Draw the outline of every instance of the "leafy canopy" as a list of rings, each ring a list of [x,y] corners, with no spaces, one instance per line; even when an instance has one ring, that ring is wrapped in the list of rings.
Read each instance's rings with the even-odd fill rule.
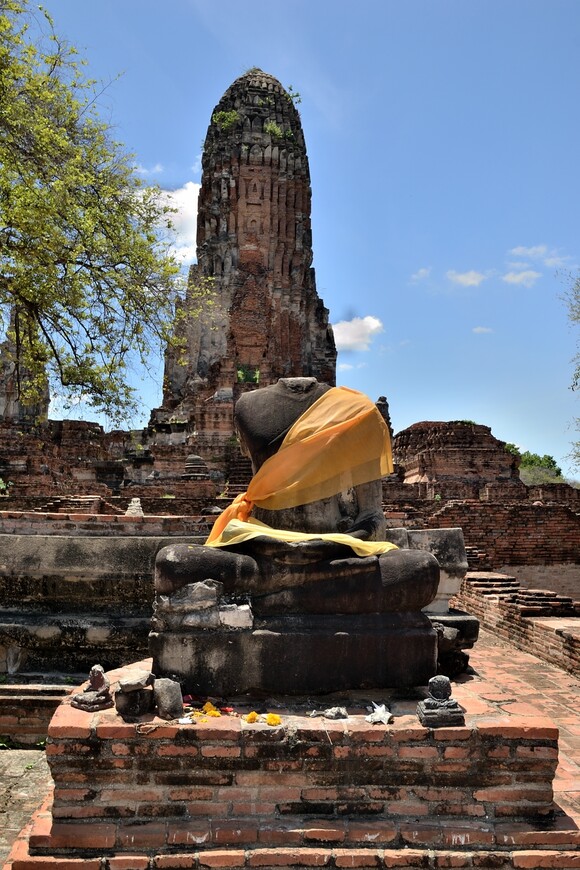
[[[504,446],[507,451],[520,458],[519,470],[522,481],[528,485],[564,482],[562,471],[553,456],[547,454],[540,456],[540,455],[529,451],[521,452],[515,444],[508,443]]]
[[[157,188],[144,187],[134,170],[133,159],[110,135],[108,126],[100,121],[95,106],[97,97],[96,84],[85,77],[75,51],[56,36],[50,16],[39,7],[33,14],[26,0],[0,0],[0,283],[0,311],[14,349],[16,372],[20,373],[21,401],[32,404],[44,393],[47,381],[71,403],[81,399],[119,423],[137,408],[133,391],[127,384],[127,369],[132,357],[145,364],[151,350],[167,340],[179,286],[177,265],[171,254],[171,212],[165,195]]]
[[[570,289],[564,296],[568,306],[570,319],[575,324],[580,325],[580,273],[574,277],[571,276],[572,280],[572,285]],[[572,389],[576,389],[580,388],[580,342],[579,345],[579,351],[574,359],[574,369],[572,383]]]

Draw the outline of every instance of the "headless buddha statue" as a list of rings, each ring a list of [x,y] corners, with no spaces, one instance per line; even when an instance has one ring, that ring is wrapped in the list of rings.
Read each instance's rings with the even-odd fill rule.
[[[205,631],[205,644],[216,624],[195,618],[187,608],[198,609],[201,589],[218,588],[217,597],[224,607],[246,607],[253,622],[243,627],[255,635],[291,632],[307,633],[305,662],[313,653],[311,633],[334,637],[328,650],[341,634],[350,637],[350,643],[402,630],[400,614],[412,635],[419,628],[429,637],[427,659],[419,670],[428,679],[434,672],[433,631],[420,610],[435,598],[439,577],[439,565],[432,555],[422,550],[400,550],[385,541],[385,522],[381,504],[381,477],[392,471],[389,432],[377,408],[360,393],[319,383],[315,378],[286,378],[268,387],[242,395],[235,406],[235,422],[243,451],[251,458],[254,475],[247,492],[219,517],[205,545],[170,545],[159,552],[155,568],[156,612],[150,644],[159,669],[184,672],[174,655],[164,655],[162,638],[168,631],[181,633]],[[261,677],[217,683],[228,690],[275,686],[275,682],[264,677],[263,655],[259,655]],[[405,678],[385,675],[383,665],[367,681],[362,660],[353,681],[363,684],[404,684]],[[198,690],[212,679],[196,645],[197,664],[190,667],[207,675],[188,684]],[[286,691],[294,692],[313,688],[301,675]],[[168,622],[164,614],[173,610],[186,615]]]

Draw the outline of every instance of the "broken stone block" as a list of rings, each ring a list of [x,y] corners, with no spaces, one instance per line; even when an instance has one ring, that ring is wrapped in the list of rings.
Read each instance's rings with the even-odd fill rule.
[[[159,678],[154,681],[153,691],[159,717],[167,720],[181,717],[183,714],[183,702],[180,684],[176,681],[168,678]]]
[[[144,689],[152,683],[153,679],[153,675],[148,670],[140,670],[138,671],[133,671],[130,676],[122,678],[119,682],[119,691],[123,693],[129,693]]]
[[[190,628],[199,628],[203,629],[218,628],[220,624],[219,612],[216,606],[215,608],[189,613],[184,616],[180,619],[180,626]]]
[[[219,622],[221,626],[237,629],[249,629],[253,628],[253,617],[250,605],[233,605],[223,605],[219,610]]]
[[[157,600],[158,610],[162,613],[168,612],[187,613],[216,606],[223,591],[223,584],[218,581],[209,580],[187,584],[170,596],[160,595]]]
[[[123,719],[130,721],[137,719],[141,716],[150,713],[154,708],[154,696],[152,688],[148,687],[129,691],[118,690],[115,694],[114,699],[116,711]]]

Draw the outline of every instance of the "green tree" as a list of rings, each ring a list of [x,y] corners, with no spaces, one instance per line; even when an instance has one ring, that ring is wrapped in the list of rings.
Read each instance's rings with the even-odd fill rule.
[[[0,0],[0,263],[0,312],[13,344],[17,371],[27,371],[22,397],[32,404],[49,382],[65,399],[85,401],[117,422],[128,417],[136,407],[134,391],[127,385],[127,368],[133,358],[144,364],[152,349],[167,340],[179,289],[178,267],[171,253],[171,213],[166,196],[157,188],[144,187],[134,170],[134,158],[111,138],[109,128],[97,117],[97,84],[85,77],[75,51],[56,35],[50,16],[40,7],[30,7],[27,0]]]
[[[561,483],[565,482],[561,469],[552,455],[540,455],[529,451],[521,452],[513,443],[507,443],[504,448],[512,454],[520,457],[520,463],[519,470],[522,481],[527,485],[536,485],[544,483]]]
[[[564,297],[568,305],[570,320],[576,324],[580,324],[580,274],[573,278],[571,288]],[[574,358],[574,369],[572,383],[572,389],[576,389],[580,388],[580,350]]]

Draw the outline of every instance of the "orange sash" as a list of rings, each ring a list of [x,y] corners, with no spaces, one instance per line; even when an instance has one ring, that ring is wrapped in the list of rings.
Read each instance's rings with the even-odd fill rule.
[[[330,497],[350,488],[382,478],[393,471],[391,447],[388,429],[375,404],[363,393],[344,387],[333,387],[325,393],[301,415],[288,432],[276,454],[266,460],[252,479],[246,492],[238,496],[218,517],[206,542],[208,546],[222,546],[240,542],[238,536],[222,535],[231,519],[246,523],[254,505],[270,510],[286,509]],[[385,542],[356,542],[361,544],[385,546]],[[279,538],[284,540],[285,530],[276,530]],[[305,539],[320,538],[321,534],[308,534]],[[251,536],[256,536],[256,522],[252,521],[253,531]]]

